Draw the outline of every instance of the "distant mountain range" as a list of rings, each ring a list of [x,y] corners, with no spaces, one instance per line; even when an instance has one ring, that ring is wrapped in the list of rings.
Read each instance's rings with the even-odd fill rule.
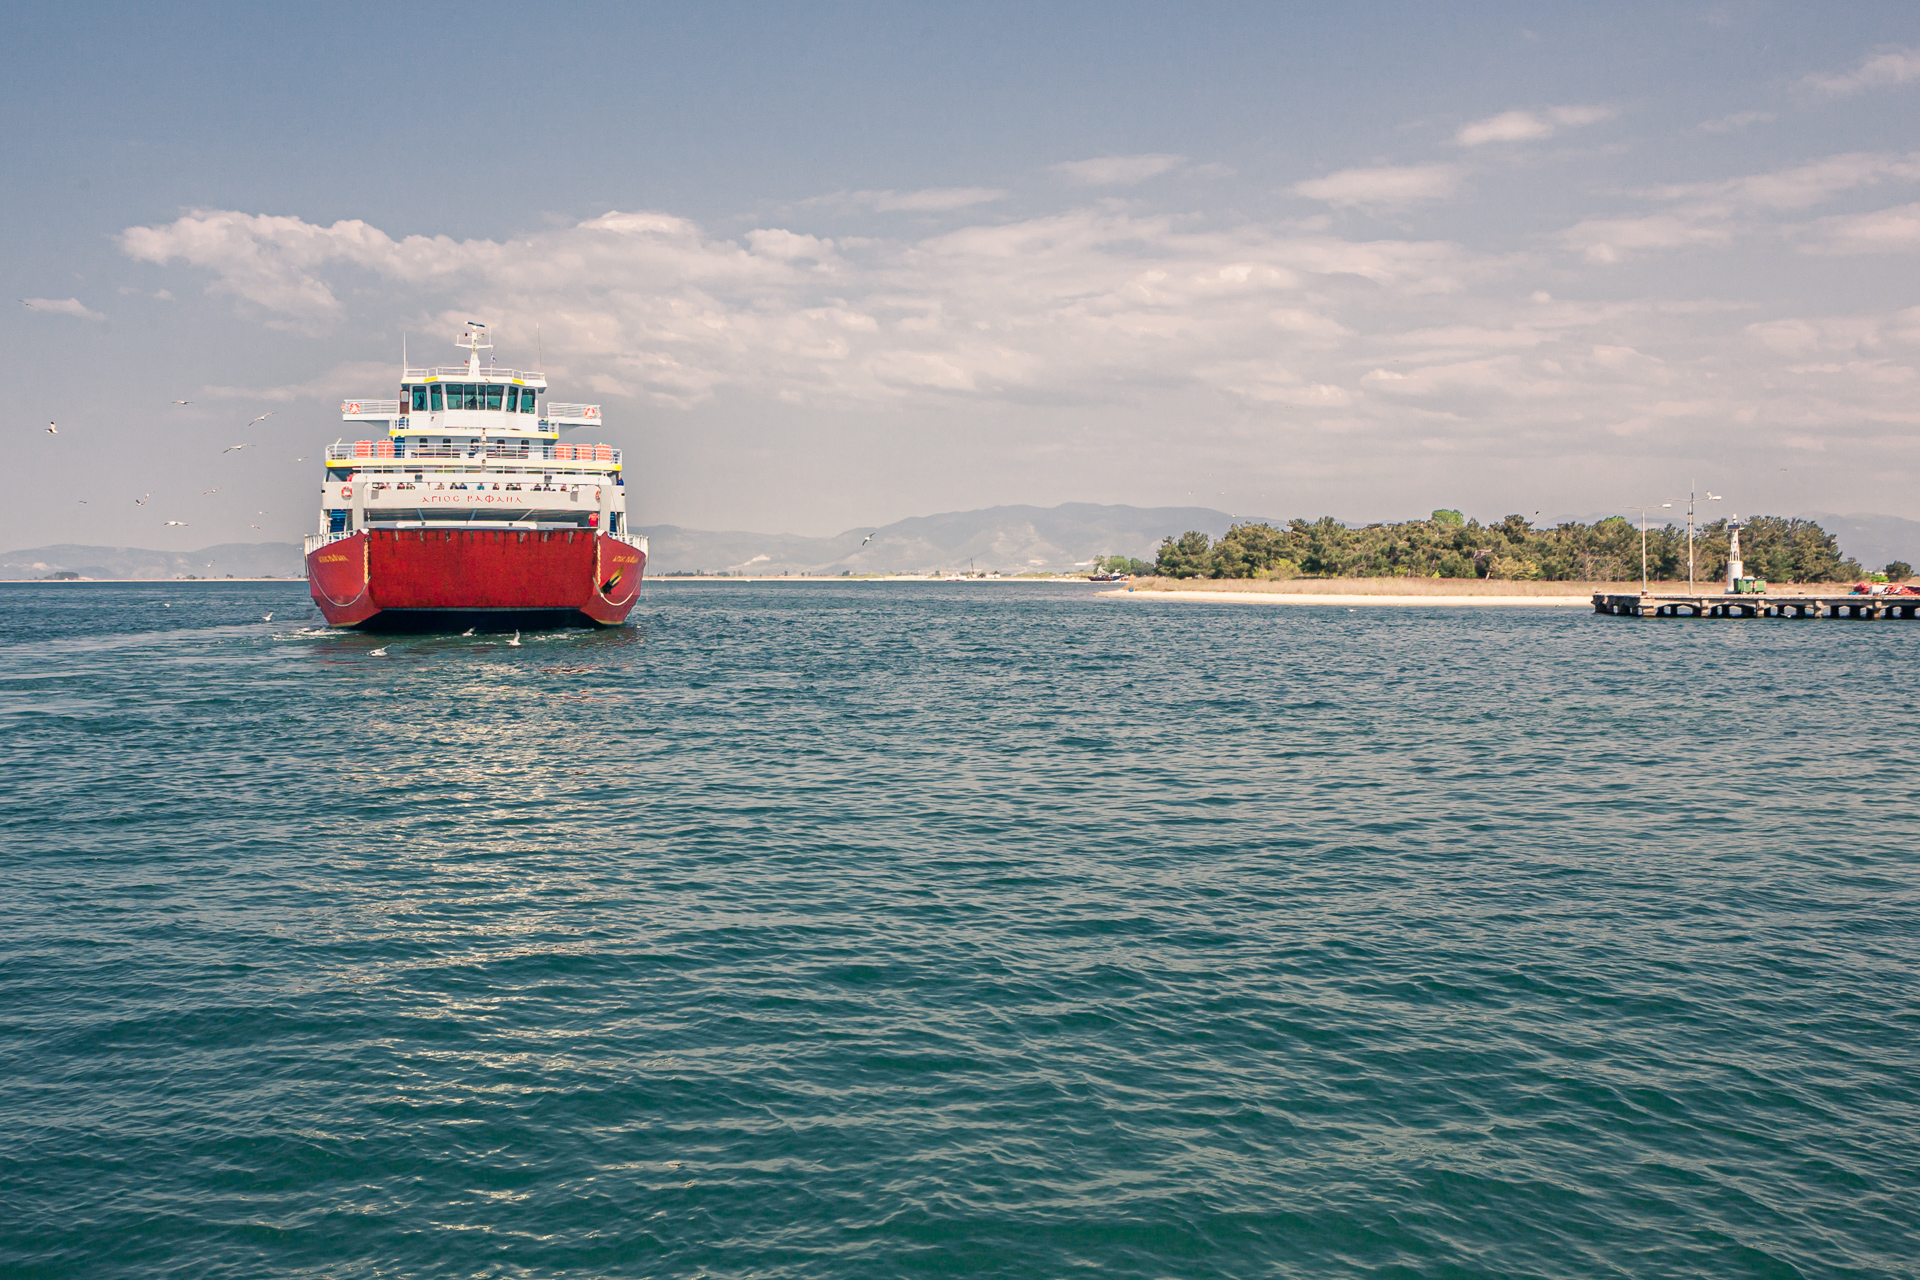
[[[208,578],[284,577],[305,578],[302,547],[291,543],[220,544],[191,552],[171,552],[132,548],[65,544],[0,553],[0,579],[41,579],[64,573],[92,579],[164,580],[189,577]]]
[[[1920,522],[1897,517],[1867,514],[1843,515],[1828,513],[1802,513],[1802,518],[1814,521],[1836,537],[1844,554],[1851,556],[1869,570],[1879,571],[1891,561],[1899,560],[1911,564],[1920,564]]]
[[[1147,508],[1073,502],[1055,507],[1005,506],[907,519],[877,528],[858,528],[830,537],[701,530],[665,525],[635,529],[651,538],[650,573],[728,572],[753,575],[925,572],[969,568],[1001,572],[1066,571],[1085,567],[1097,555],[1125,555],[1151,560],[1162,537],[1195,529],[1218,538],[1236,518],[1202,506]],[[301,548],[291,543],[224,544],[188,553],[66,544],[0,553],[0,579],[40,579],[64,572],[88,578],[144,579],[303,576]],[[1844,552],[1874,570],[1895,559],[1920,563],[1920,522],[1891,516],[1806,514],[1836,535]]]
[[[912,518],[877,528],[856,528],[831,537],[693,530],[675,526],[654,526],[635,530],[650,536],[651,573],[726,572],[753,574],[921,573],[952,569],[1011,572],[1064,571],[1086,567],[1096,555],[1126,555],[1151,560],[1162,537],[1196,529],[1215,537],[1225,533],[1233,519],[1226,513],[1199,507],[1143,508],[1119,505],[1071,503],[1054,507],[1006,506]]]

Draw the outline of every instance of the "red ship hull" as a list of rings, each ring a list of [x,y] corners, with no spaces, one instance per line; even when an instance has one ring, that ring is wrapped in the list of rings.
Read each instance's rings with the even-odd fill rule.
[[[373,529],[323,545],[306,557],[311,592],[314,601],[331,626],[450,626],[459,623],[507,626],[589,622],[604,626],[621,625],[639,595],[646,562],[646,552],[626,542],[589,530],[429,529]]]

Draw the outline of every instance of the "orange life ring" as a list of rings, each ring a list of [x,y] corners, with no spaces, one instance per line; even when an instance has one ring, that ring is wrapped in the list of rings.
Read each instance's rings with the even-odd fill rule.
[[[350,500],[352,495],[352,485],[341,485],[340,497],[344,500]]]
[[[357,402],[349,402],[346,408],[348,413],[358,415],[361,411],[361,405]]]

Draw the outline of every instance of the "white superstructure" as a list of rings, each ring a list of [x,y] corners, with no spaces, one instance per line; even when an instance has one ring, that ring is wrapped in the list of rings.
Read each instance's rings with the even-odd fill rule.
[[[595,529],[645,549],[645,540],[628,533],[622,451],[605,444],[561,443],[562,430],[602,423],[599,405],[548,402],[545,373],[482,366],[478,352],[492,347],[484,325],[470,322],[459,340],[469,353],[463,366],[403,368],[398,399],[343,401],[343,421],[386,425],[385,438],[336,443],[327,447],[318,532],[307,539],[307,552],[366,528]]]

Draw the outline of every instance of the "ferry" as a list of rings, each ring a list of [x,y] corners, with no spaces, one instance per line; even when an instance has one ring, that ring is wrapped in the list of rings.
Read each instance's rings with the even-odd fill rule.
[[[404,360],[397,399],[343,401],[343,421],[386,426],[384,438],[335,443],[326,449],[318,531],[306,538],[305,555],[311,595],[329,625],[339,628],[428,630],[471,627],[502,630],[567,625],[620,626],[639,595],[648,555],[648,540],[628,529],[622,450],[600,443],[561,443],[563,430],[602,425],[600,405],[549,402],[545,373],[482,366],[480,353],[492,346],[485,324],[469,323],[458,341],[468,354],[464,365],[412,368]]]

